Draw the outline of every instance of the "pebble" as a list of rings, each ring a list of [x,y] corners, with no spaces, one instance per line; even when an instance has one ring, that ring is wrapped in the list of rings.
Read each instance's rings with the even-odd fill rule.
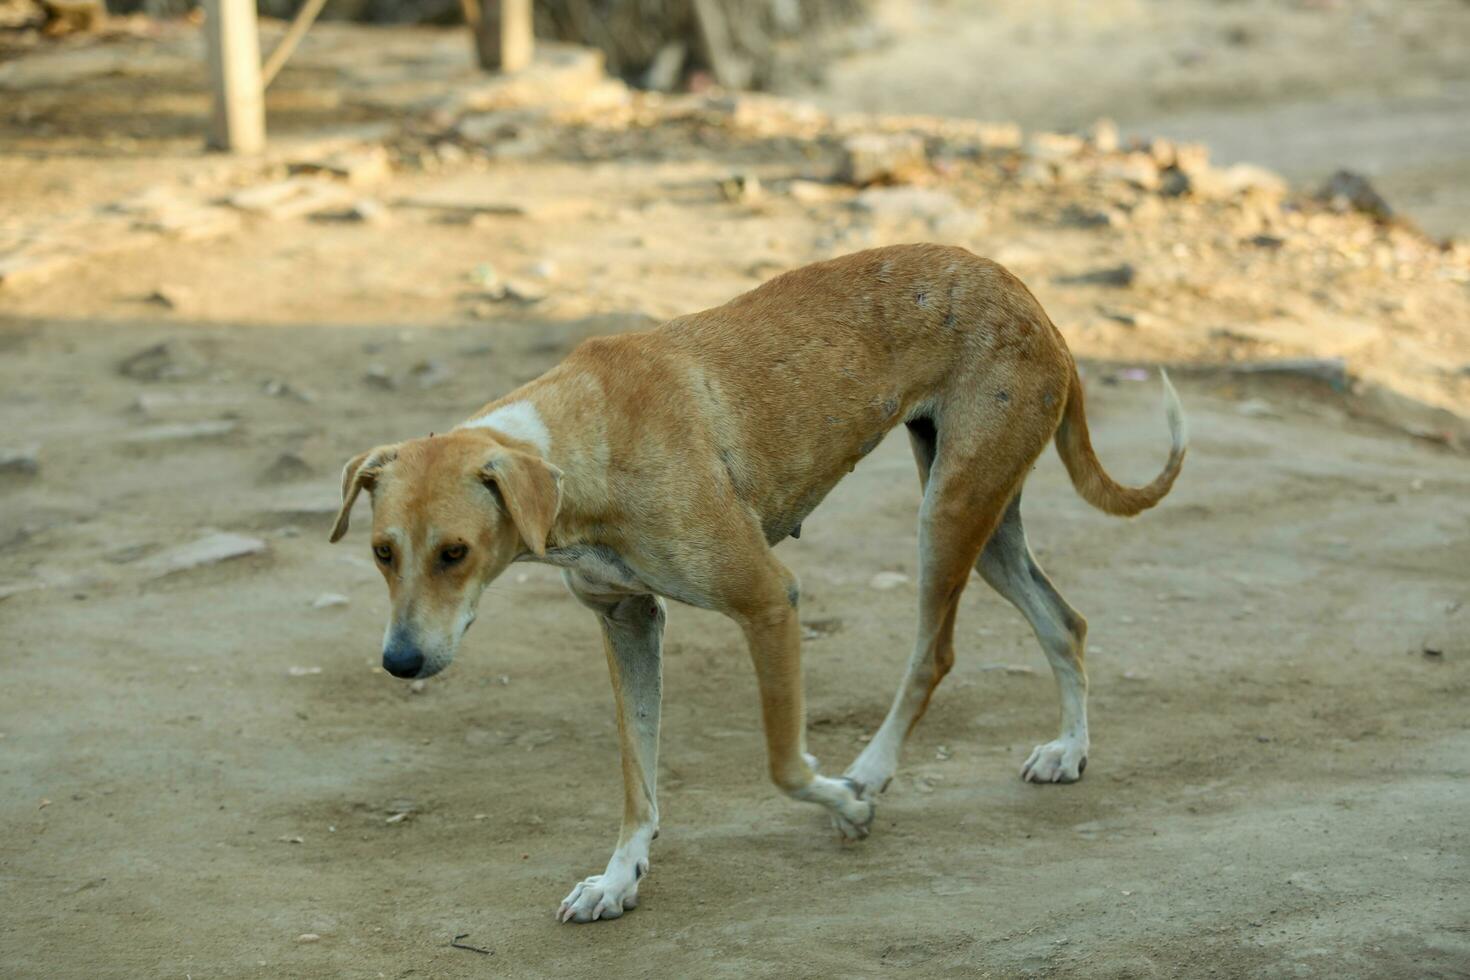
[[[297,936],[297,941],[301,943],[315,943],[320,941],[321,937],[319,934],[311,933],[305,933]]]
[[[364,373],[364,381],[373,386],[387,390],[391,390],[397,388],[397,383],[385,365],[377,364],[370,364]]]
[[[311,604],[312,608],[317,609],[324,609],[344,606],[348,605],[350,600],[347,596],[336,593],[322,593],[315,598]]]
[[[318,666],[292,666],[288,668],[288,675],[294,677],[313,676],[322,674],[322,668]]]
[[[427,681],[423,679],[416,679],[408,685],[410,693],[415,694],[421,694],[427,689]]]
[[[10,475],[33,476],[39,473],[40,468],[38,456],[39,446],[32,446],[12,449],[0,448],[0,475]]]
[[[189,288],[174,284],[162,284],[146,297],[147,301],[170,310],[179,310],[192,305],[194,294]]]
[[[899,182],[913,179],[929,170],[923,139],[913,134],[891,134],[869,133],[849,137],[843,144],[843,159],[839,176],[845,182],[861,187],[880,182]]]
[[[139,566],[151,578],[157,578],[184,571],[264,552],[268,545],[261,539],[229,532],[216,532],[199,538],[192,542],[160,552],[140,562]]]
[[[419,389],[427,389],[438,385],[449,379],[452,375],[452,371],[440,360],[431,358],[420,361],[409,370]]]
[[[148,426],[124,437],[124,442],[135,444],[175,442],[219,438],[233,433],[239,426],[235,420],[221,419],[184,423],[164,424]]]
[[[1077,285],[1103,285],[1121,288],[1130,286],[1136,278],[1137,270],[1131,263],[1123,263],[1116,266],[1102,268],[1075,275],[1059,277],[1056,281],[1060,284]]]
[[[876,573],[869,581],[869,587],[879,591],[889,591],[900,587],[908,583],[909,577],[903,573],[890,571]]]

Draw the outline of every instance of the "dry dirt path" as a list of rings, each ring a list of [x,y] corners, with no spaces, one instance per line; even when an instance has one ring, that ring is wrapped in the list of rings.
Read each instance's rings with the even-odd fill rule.
[[[594,624],[546,569],[515,570],[490,592],[459,662],[418,695],[375,668],[385,602],[360,533],[334,548],[324,542],[340,460],[366,444],[445,427],[490,394],[553,363],[590,326],[495,323],[452,329],[39,325],[7,328],[0,363],[0,431],[41,441],[40,473],[0,486],[0,581],[57,583],[0,601],[0,821],[0,945],[7,977],[678,976],[985,975],[1455,977],[1470,959],[1467,847],[1470,475],[1462,458],[1347,419],[1338,404],[1284,386],[1241,390],[1198,377],[1180,384],[1195,438],[1184,478],[1161,509],[1127,523],[1088,510],[1048,453],[1028,485],[1026,517],[1043,564],[1090,621],[1095,752],[1085,780],[1071,787],[1030,787],[1015,772],[1031,746],[1054,732],[1056,694],[1025,623],[976,579],[962,601],[958,664],[917,734],[868,842],[840,847],[818,813],[781,799],[765,784],[753,683],[735,629],[715,617],[679,607],[670,619],[661,786],[664,822],[642,908],[620,921],[570,929],[551,920],[561,894],[605,858],[619,811],[612,709]],[[780,551],[804,579],[805,619],[830,621],[806,649],[813,749],[832,769],[844,765],[879,722],[912,636],[913,587],[873,591],[874,572],[913,572],[916,482],[903,440],[889,439]],[[1089,404],[1101,456],[1116,475],[1136,481],[1155,471],[1166,446],[1154,382],[1106,384],[1094,366]],[[156,580],[157,550],[196,539],[207,526],[261,539],[264,552]],[[116,374],[116,361],[154,340],[170,340],[180,381],[143,384]],[[437,386],[382,389],[362,380],[366,364],[405,365],[427,357],[454,370]],[[233,420],[233,431],[187,440],[132,441],[152,425]],[[346,595],[348,606],[311,608],[323,591]],[[447,946],[458,932],[494,958]]]

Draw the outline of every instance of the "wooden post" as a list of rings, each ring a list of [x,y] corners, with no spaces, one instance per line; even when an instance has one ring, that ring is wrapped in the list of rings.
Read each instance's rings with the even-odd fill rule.
[[[265,149],[264,104],[255,0],[205,0],[205,28],[213,104],[207,144],[211,149],[240,154],[258,154]]]
[[[532,0],[479,0],[481,5],[477,22],[471,22],[480,67],[486,71],[515,72],[529,66],[534,53],[534,36]]]

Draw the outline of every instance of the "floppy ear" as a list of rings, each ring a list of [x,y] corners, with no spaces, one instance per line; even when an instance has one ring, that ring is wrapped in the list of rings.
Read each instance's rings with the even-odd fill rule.
[[[384,466],[397,455],[397,446],[383,446],[362,453],[348,461],[343,470],[342,479],[342,504],[329,539],[334,544],[348,531],[351,510],[361,490],[373,487]]]
[[[561,471],[538,456],[514,450],[501,448],[491,454],[480,470],[481,479],[499,498],[525,544],[539,557],[546,556],[547,540],[561,504]]]

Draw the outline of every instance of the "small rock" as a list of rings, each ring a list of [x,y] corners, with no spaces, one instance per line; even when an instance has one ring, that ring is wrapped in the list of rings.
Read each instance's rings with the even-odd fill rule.
[[[7,448],[0,448],[0,476],[36,476],[40,470],[38,455],[40,446],[31,446],[11,449]]]
[[[1029,675],[1035,673],[1035,669],[1028,665],[1003,664],[997,663],[995,664],[985,664],[980,667],[982,672],[1002,672],[1013,675]]]
[[[197,539],[192,542],[163,551],[140,563],[140,567],[152,579],[237,558],[260,553],[266,550],[266,543],[260,539],[227,532],[216,532]]]
[[[840,179],[861,188],[879,182],[900,182],[911,180],[927,171],[928,166],[923,139],[913,134],[884,134],[870,133],[849,137],[843,144],[844,155],[840,171]]]
[[[322,668],[318,666],[292,666],[288,668],[288,675],[294,677],[313,676],[322,674]]]
[[[397,383],[385,365],[377,364],[370,364],[364,374],[364,381],[373,386],[387,390],[397,389]]]
[[[843,623],[840,618],[830,617],[820,619],[806,620],[802,622],[802,636],[804,640],[817,640],[841,631]]]
[[[315,598],[311,603],[312,609],[323,609],[344,606],[348,605],[350,600],[347,596],[336,593],[322,593]]]
[[[422,694],[427,688],[427,682],[423,679],[417,679],[409,683],[408,687],[411,694]]]
[[[869,581],[869,587],[879,591],[888,591],[901,587],[909,581],[909,577],[902,573],[890,571],[876,573]]]
[[[325,174],[343,180],[354,186],[367,186],[383,182],[391,176],[391,165],[386,151],[380,145],[371,147],[342,150],[320,157],[294,161],[287,165],[292,173],[308,173]]]
[[[1025,149],[1027,154],[1034,159],[1055,163],[1075,157],[1085,149],[1086,144],[1082,136],[1048,132],[1038,132],[1032,134],[1026,143]]]
[[[1270,418],[1275,419],[1281,417],[1280,413],[1276,411],[1270,403],[1262,399],[1248,399],[1236,405],[1236,412],[1243,416],[1251,418]]]
[[[1152,157],[1143,153],[1131,153],[1103,161],[1098,167],[1099,175],[1106,178],[1125,182],[1135,187],[1145,190],[1154,190],[1160,186],[1160,173],[1158,165]]]
[[[527,280],[507,280],[504,285],[503,296],[508,299],[528,304],[536,303],[545,299],[549,294],[549,290],[539,283]]]
[[[736,174],[719,182],[719,186],[721,193],[725,200],[734,203],[753,204],[759,201],[763,196],[763,189],[758,177],[753,174]]]
[[[1386,201],[1376,190],[1367,178],[1360,174],[1347,170],[1339,170],[1330,177],[1317,192],[1316,197],[1339,212],[1356,211],[1369,215],[1382,223],[1393,218],[1393,211]]]
[[[176,311],[192,305],[193,297],[192,291],[186,287],[173,284],[165,284],[160,286],[146,297],[147,302],[161,306],[167,309]]]
[[[347,219],[353,221],[380,226],[386,226],[392,223],[392,215],[387,206],[376,200],[368,198],[363,198],[355,201],[345,213]]]
[[[124,437],[124,441],[133,444],[150,444],[199,440],[220,438],[234,432],[239,426],[234,420],[222,419],[186,423],[164,424],[148,426]]]
[[[802,204],[813,204],[824,203],[831,200],[834,195],[834,190],[830,185],[810,180],[791,180],[787,186],[787,192],[792,199]]]
[[[261,215],[272,220],[288,220],[312,215],[347,206],[352,200],[351,190],[336,181],[313,177],[295,177],[285,180],[238,191],[229,198],[229,204],[240,210]]]
[[[452,377],[452,372],[441,360],[431,358],[417,362],[410,370],[410,374],[420,389],[427,389],[438,385]]]
[[[542,259],[530,267],[529,274],[533,277],[542,280],[549,280],[556,277],[558,269],[557,263],[548,259]]]
[[[1099,118],[1090,129],[1089,137],[1094,149],[1101,153],[1108,154],[1116,152],[1119,147],[1119,133],[1116,124],[1110,118]]]
[[[297,936],[297,942],[302,943],[315,943],[320,941],[321,937],[319,934],[311,933],[305,933]]]
[[[1115,266],[1103,268],[1076,275],[1059,277],[1056,281],[1060,284],[1079,285],[1103,285],[1122,288],[1130,286],[1136,278],[1136,268],[1129,262]]]
[[[1105,307],[1099,307],[1098,311],[1100,315],[1130,328],[1136,328],[1139,323],[1138,315],[1132,312]]]
[[[262,481],[268,483],[276,483],[301,479],[312,475],[313,471],[311,467],[301,456],[291,452],[285,452],[280,454],[272,464],[262,472]]]
[[[121,374],[135,380],[149,382],[182,380],[201,376],[207,371],[207,365],[201,355],[192,347],[177,341],[165,341],[134,353],[119,363],[118,369]]]
[[[262,389],[267,396],[289,398],[307,404],[316,403],[317,397],[315,393],[307,389],[296,387],[287,382],[277,379],[269,379],[263,384]]]

